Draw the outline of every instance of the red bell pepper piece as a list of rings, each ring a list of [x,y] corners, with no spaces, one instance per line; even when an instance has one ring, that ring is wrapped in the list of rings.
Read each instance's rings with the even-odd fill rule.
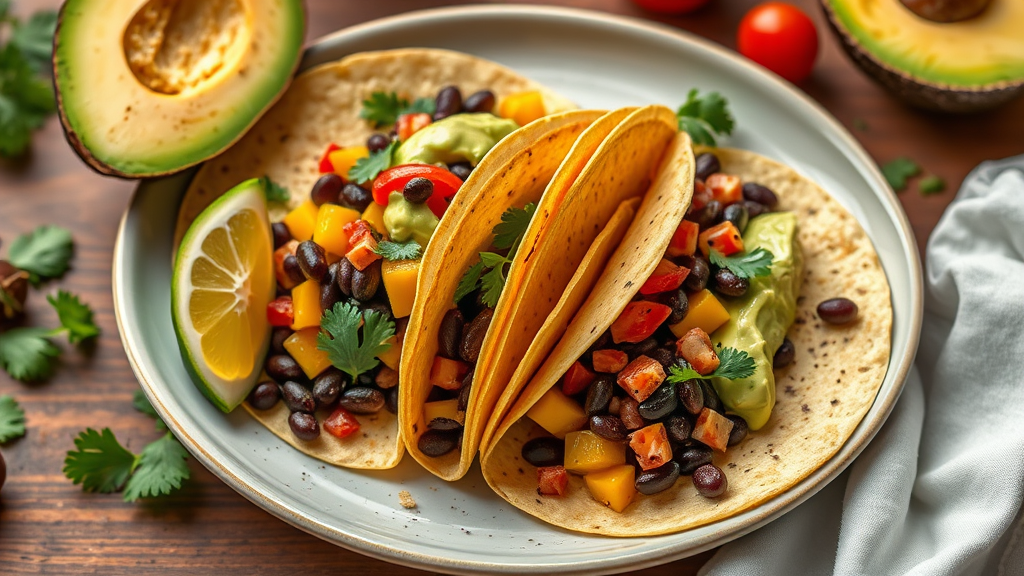
[[[705,406],[698,417],[691,434],[692,438],[716,450],[724,452],[727,448],[730,435],[734,425],[733,421]]]
[[[667,255],[671,257],[676,257],[686,255],[693,255],[696,251],[699,232],[699,225],[694,222],[683,220],[675,232],[667,250]]]
[[[612,325],[611,332],[613,340],[616,344],[624,342],[637,343],[651,336],[664,321],[670,316],[672,311],[669,306],[649,301],[634,301],[629,303]]]
[[[391,168],[383,172],[374,180],[372,192],[375,202],[383,206],[387,206],[390,194],[394,192],[401,192],[409,181],[417,177],[423,177],[431,180],[434,186],[434,192],[425,203],[438,218],[442,217],[447,208],[450,198],[454,197],[463,181],[447,170],[436,166],[423,164],[407,164]]]
[[[672,449],[663,423],[658,422],[631,433],[629,445],[636,455],[638,463],[645,471],[660,467],[672,459]]]
[[[595,350],[592,355],[592,363],[595,371],[605,373],[617,373],[623,369],[628,363],[628,355],[623,351],[612,349]]]
[[[668,260],[663,258],[656,267],[656,269],[639,290],[640,294],[647,295],[678,289],[691,271],[689,269],[675,264]]]
[[[360,428],[359,422],[356,417],[342,407],[338,407],[323,423],[323,428],[332,435],[338,438],[345,438],[357,432]]]
[[[289,326],[293,323],[294,319],[293,301],[291,296],[285,295],[278,298],[268,303],[267,308],[267,317],[271,326]]]
[[[567,490],[569,480],[567,472],[563,466],[538,467],[538,493],[542,495],[563,496]]]
[[[396,130],[399,140],[404,141],[417,132],[432,123],[432,118],[430,114],[422,113],[401,114],[397,121]]]
[[[617,384],[627,392],[637,402],[644,402],[662,383],[666,379],[666,374],[660,362],[649,357],[641,355],[635,359],[622,371],[617,375]]]
[[[322,156],[319,163],[319,172],[322,174],[330,173],[334,171],[333,166],[329,159],[330,153],[341,148],[338,144],[331,143]]]
[[[683,358],[701,375],[707,375],[715,371],[720,366],[720,360],[715,351],[708,334],[701,328],[695,327],[678,340],[676,345],[677,355]]]
[[[564,375],[562,386],[562,391],[565,395],[570,396],[577,394],[585,390],[596,378],[595,374],[584,366],[577,360]]]
[[[727,256],[744,251],[744,244],[741,236],[738,230],[733,223],[729,221],[725,221],[704,231],[699,236],[698,240],[701,251],[707,256],[710,256],[710,251],[713,249],[725,256]]]
[[[742,190],[742,184],[738,176],[720,173],[716,173],[709,176],[705,183],[706,187],[710,190],[714,199],[719,201],[723,207],[739,201],[743,199]]]

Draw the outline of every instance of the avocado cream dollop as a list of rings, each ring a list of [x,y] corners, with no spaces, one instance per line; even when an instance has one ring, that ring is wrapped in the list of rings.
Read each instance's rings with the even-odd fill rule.
[[[425,203],[416,204],[406,201],[401,193],[395,192],[389,196],[389,202],[383,213],[383,221],[390,239],[396,242],[406,242],[412,239],[425,248],[439,221],[439,220]]]
[[[488,113],[468,113],[454,115],[433,123],[419,130],[400,145],[395,152],[392,165],[416,163],[434,164],[467,161],[475,165],[503,138],[519,127],[514,121],[497,117]]]
[[[752,431],[763,427],[768,420],[775,403],[775,383],[772,363],[775,353],[782,343],[789,328],[795,320],[796,302],[800,287],[803,259],[797,239],[797,218],[792,212],[779,212],[761,215],[751,220],[743,236],[744,247],[747,252],[760,248],[770,251],[774,257],[770,275],[750,279],[750,285],[745,297],[723,302],[731,317],[730,321],[711,336],[715,344],[746,352],[755,361],[755,371],[750,377],[739,379],[713,378],[712,382],[727,410],[744,418]]]

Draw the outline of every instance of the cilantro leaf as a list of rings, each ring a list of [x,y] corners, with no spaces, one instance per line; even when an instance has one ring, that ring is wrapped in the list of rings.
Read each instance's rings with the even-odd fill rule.
[[[317,348],[328,353],[329,358],[334,366],[350,375],[354,381],[361,373],[372,369],[379,364],[378,355],[387,351],[391,346],[386,340],[395,334],[395,324],[379,312],[373,311],[360,312],[358,308],[344,302],[339,302],[331,309],[325,311],[320,326],[329,334],[319,333],[317,339]],[[359,338],[360,320],[363,320],[361,344]]]
[[[32,381],[44,379],[52,373],[52,359],[60,355],[60,350],[51,342],[47,338],[52,332],[44,328],[35,328],[27,327],[12,329],[0,334],[0,365],[12,377],[21,381]]]
[[[432,115],[436,112],[436,100],[433,98],[425,97],[421,97],[415,99],[412,103],[404,107],[399,113],[398,115],[414,113],[426,113]]]
[[[0,155],[15,156],[22,154],[29,145],[32,132],[42,126],[47,117],[57,109],[51,84],[36,75],[30,59],[23,54],[13,42],[9,42],[6,47],[0,48]]]
[[[691,367],[684,368],[677,366],[672,366],[668,369],[670,373],[665,380],[671,383],[679,383],[693,379],[709,379],[715,377],[729,379],[740,379],[750,377],[755,371],[755,361],[744,351],[740,351],[730,347],[726,347],[718,351],[720,366],[714,371],[707,375],[702,375]]]
[[[37,284],[42,279],[60,277],[68,268],[73,249],[73,243],[69,230],[56,226],[40,226],[31,232],[17,237],[10,245],[8,259],[14,266],[30,273],[32,282]]]
[[[33,14],[27,22],[15,24],[10,39],[10,43],[17,47],[36,72],[40,72],[48,68],[51,62],[53,42],[58,16],[55,11],[40,11]]]
[[[536,204],[530,203],[522,208],[509,207],[501,216],[501,222],[493,227],[492,232],[494,236],[493,246],[500,250],[517,246],[521,238],[525,234],[536,211]]]
[[[733,256],[725,256],[717,250],[710,250],[710,259],[712,263],[721,268],[727,268],[740,278],[752,278],[770,275],[774,256],[771,252],[760,247],[752,251]]]
[[[369,121],[375,126],[388,125],[394,124],[402,111],[409,106],[408,101],[400,97],[394,92],[389,92],[378,91],[371,93],[370,97],[362,102],[363,107],[360,113],[360,117]]]
[[[288,189],[273,181],[269,176],[265,175],[259,180],[263,187],[268,202],[286,202],[291,199]]]
[[[142,389],[136,389],[133,395],[133,405],[136,410],[155,419],[155,425],[157,430],[166,430],[167,427],[149,401]]]
[[[717,92],[711,92],[703,96],[699,96],[699,90],[695,88],[688,93],[686,101],[677,110],[679,129],[689,133],[695,144],[716,146],[716,136],[730,135],[734,128],[734,122],[726,99]]]
[[[123,487],[134,470],[138,462],[136,456],[119,443],[109,428],[104,428],[101,433],[89,427],[77,436],[74,441],[77,451],[69,451],[65,458],[63,472],[75,485],[82,484],[84,491],[106,493],[115,492]]]
[[[371,153],[369,156],[358,159],[347,174],[349,182],[360,183],[372,182],[382,172],[390,168],[392,161],[393,153],[396,147],[396,142],[391,142],[382,150]]]
[[[184,481],[190,477],[190,471],[187,464],[188,453],[171,433],[167,432],[163,437],[147,445],[137,459],[136,467],[125,485],[124,500],[132,503],[140,498],[153,497],[170,494],[174,490],[179,489]]]
[[[68,333],[69,342],[75,344],[98,335],[100,331],[93,321],[93,312],[88,305],[80,302],[77,296],[63,290],[59,290],[56,297],[48,296],[47,299],[57,312],[61,325]]]
[[[504,265],[500,265],[494,267],[481,277],[482,294],[481,299],[485,305],[492,308],[496,306],[498,302],[506,280],[504,272]]]
[[[506,257],[496,253],[490,252],[481,252],[480,254],[481,261],[486,268],[492,268],[499,267],[505,264],[509,263],[509,261]]]
[[[0,396],[0,443],[4,443],[24,435],[25,433],[25,416],[23,411],[13,397],[9,395]]]
[[[456,304],[469,294],[476,290],[480,284],[480,280],[484,267],[483,262],[478,262],[469,268],[460,280],[455,292],[454,301]]]
[[[942,177],[935,175],[929,175],[929,176],[922,178],[919,184],[919,190],[921,194],[926,196],[940,193],[945,190],[946,184]]]
[[[906,157],[899,157],[883,165],[881,168],[883,175],[894,191],[899,192],[905,190],[907,183],[907,179],[916,175],[920,172],[920,167],[912,160]]]
[[[421,254],[421,246],[414,240],[403,243],[388,241],[380,241],[374,251],[375,253],[381,255],[387,261],[408,260],[419,258]]]

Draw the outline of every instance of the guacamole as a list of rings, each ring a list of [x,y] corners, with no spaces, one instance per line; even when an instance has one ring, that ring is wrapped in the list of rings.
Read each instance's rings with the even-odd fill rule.
[[[751,278],[748,293],[740,298],[723,302],[732,319],[711,336],[716,346],[731,347],[749,354],[755,363],[755,371],[750,377],[739,379],[713,378],[712,382],[726,408],[744,418],[752,431],[761,428],[768,420],[775,403],[775,384],[773,370],[773,357],[795,319],[796,303],[802,276],[802,256],[796,236],[797,222],[796,215],[788,211],[761,215],[751,220],[743,236],[745,250],[749,252],[762,247],[774,255],[770,275]]]
[[[416,204],[406,201],[401,193],[395,192],[389,196],[388,205],[385,209],[383,215],[384,224],[390,239],[396,242],[406,242],[412,239],[425,248],[437,225],[439,220],[425,203]]]
[[[475,166],[501,139],[520,127],[513,121],[501,118],[488,113],[468,113],[451,116],[429,125],[416,132],[400,145],[395,152],[392,166],[414,163],[435,164],[468,161]]]

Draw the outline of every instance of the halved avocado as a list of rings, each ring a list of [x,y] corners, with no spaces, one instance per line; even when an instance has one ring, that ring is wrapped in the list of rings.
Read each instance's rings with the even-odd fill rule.
[[[216,155],[241,137],[286,88],[299,61],[304,36],[305,14],[302,0],[69,0],[61,8],[53,59],[60,115],[69,142],[83,160],[100,173],[132,178],[160,176],[178,171]]]
[[[925,19],[911,11],[899,0],[821,0],[826,16],[853,60],[878,81],[911,104],[930,109],[952,112],[969,112],[994,107],[1024,93],[1024,0],[993,0],[977,15],[957,22],[938,22]]]

